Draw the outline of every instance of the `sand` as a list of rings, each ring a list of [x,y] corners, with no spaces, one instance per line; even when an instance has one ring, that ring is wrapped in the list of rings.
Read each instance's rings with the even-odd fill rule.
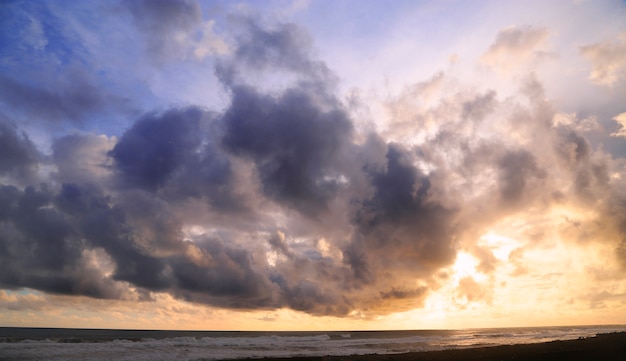
[[[482,361],[495,360],[514,360],[518,361],[557,360],[579,361],[583,360],[626,361],[626,332],[602,334],[595,337],[564,341],[555,341],[543,343],[486,347],[463,349],[423,352],[416,352],[401,354],[383,355],[347,356],[277,358],[264,358],[263,361],[426,361],[447,361],[452,360],[461,361],[478,360]]]

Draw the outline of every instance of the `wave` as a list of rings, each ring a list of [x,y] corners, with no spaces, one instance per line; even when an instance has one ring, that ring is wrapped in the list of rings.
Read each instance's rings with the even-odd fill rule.
[[[35,359],[43,355],[46,360],[78,360],[87,359],[97,361],[116,359],[149,360],[153,359],[170,360],[215,360],[270,357],[319,356],[340,356],[370,354],[384,354],[521,343],[544,342],[557,339],[564,340],[591,336],[602,333],[626,330],[626,326],[607,327],[530,328],[522,329],[490,329],[431,331],[351,332],[332,332],[324,333],[314,332],[278,333],[258,332],[190,332],[182,331],[122,331],[110,330],[102,331],[76,330],[37,332],[32,331],[39,337],[23,338],[0,335],[3,353],[18,359]],[[29,332],[23,331],[20,337],[27,337]]]

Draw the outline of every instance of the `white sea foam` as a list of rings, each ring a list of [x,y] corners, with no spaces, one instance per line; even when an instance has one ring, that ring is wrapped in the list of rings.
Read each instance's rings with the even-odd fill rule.
[[[38,339],[15,340],[9,337],[7,342],[0,343],[0,359],[17,360],[90,360],[95,361],[112,360],[219,360],[249,358],[307,356],[344,355],[394,353],[489,345],[541,342],[559,339],[563,340],[591,336],[602,333],[626,330],[626,327],[568,327],[570,328],[494,329],[446,331],[343,332],[329,333],[282,333],[278,334],[258,333],[218,333],[204,332],[198,333],[167,331],[161,333],[144,331],[100,331],[94,336],[95,331],[85,330],[83,338],[77,337],[81,331],[67,330],[72,334],[67,337],[57,330],[52,336],[40,335]],[[124,333],[120,339],[114,339],[119,333]]]

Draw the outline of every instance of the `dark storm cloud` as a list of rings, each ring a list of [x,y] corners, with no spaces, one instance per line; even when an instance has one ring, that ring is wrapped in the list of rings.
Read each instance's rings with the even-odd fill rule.
[[[193,302],[201,302],[222,307],[251,309],[260,308],[273,308],[281,306],[276,299],[276,295],[271,282],[267,277],[266,264],[255,259],[253,248],[245,249],[213,237],[203,236],[186,245],[196,254],[195,258],[177,257],[170,259],[177,288],[173,293]]]
[[[209,298],[210,303],[224,305],[241,303],[240,307],[253,307],[253,302],[243,303],[247,299],[266,290],[268,282],[253,267],[252,258],[248,251],[211,240],[200,240],[193,246],[183,241],[179,223],[170,217],[159,215],[167,210],[146,200],[134,209],[128,205],[118,204],[92,187],[84,187],[65,183],[57,195],[46,189],[38,190],[30,187],[21,192],[17,187],[7,186],[0,187],[0,232],[1,284],[6,287],[27,287],[60,294],[77,294],[100,298],[122,298],[129,297],[123,286],[115,281],[123,281],[140,288],[152,291],[168,291],[188,297],[190,293],[198,293],[197,299]],[[85,251],[102,249],[112,259],[114,270],[110,278],[104,277],[101,270],[89,264]],[[198,265],[185,254],[189,247],[197,247],[203,256],[197,258]],[[232,297],[227,301],[218,301],[225,296]],[[132,203],[139,202],[137,196]]]
[[[137,204],[138,198],[132,199],[138,210],[126,205],[119,205],[93,188],[65,183],[57,195],[46,189],[38,190],[30,186],[23,191],[11,186],[3,186],[0,190],[0,251],[2,274],[0,281],[4,287],[27,287],[54,293],[83,295],[100,298],[123,298],[128,296],[121,285],[114,281],[125,281],[132,285],[153,291],[179,288],[181,292],[198,291],[197,282],[204,280],[213,272],[205,292],[245,297],[242,284],[247,279],[236,279],[239,268],[245,266],[247,252],[233,250],[225,256],[221,248],[204,244],[215,264],[194,269],[184,255],[185,248],[180,231],[180,224],[166,216],[159,216],[165,211],[154,204]],[[84,252],[96,249],[103,249],[114,261],[114,271],[111,278],[105,278],[100,270],[89,264]],[[259,287],[259,282],[248,281],[249,286]],[[199,273],[189,273],[190,267]],[[235,292],[236,287],[243,289]]]
[[[379,137],[359,146],[361,174],[349,174],[352,181],[362,176],[369,185],[367,192],[352,192],[348,200],[352,206],[352,234],[349,239],[335,239],[342,255],[341,260],[326,257],[316,252],[295,252],[288,247],[282,234],[272,237],[268,243],[285,258],[277,260],[275,267],[271,267],[270,280],[280,288],[281,302],[294,309],[320,315],[345,315],[354,310],[365,310],[383,313],[409,309],[420,305],[429,293],[433,272],[453,261],[454,257],[454,221],[455,211],[447,209],[430,198],[431,185],[429,178],[412,164],[418,158],[415,154],[396,144],[385,144]]]
[[[354,278],[354,282],[357,284],[361,283],[370,284],[376,280],[376,273],[369,261],[369,257],[366,246],[363,242],[362,237],[356,235],[352,242],[342,249],[343,260],[349,267]]]
[[[98,191],[72,184],[65,184],[56,198],[55,202],[58,208],[67,215],[78,233],[89,242],[89,247],[100,247],[106,251],[115,262],[116,268],[112,278],[116,280],[129,282],[140,287],[156,290],[166,288],[168,283],[164,273],[165,263],[161,260],[150,255],[147,251],[140,248],[135,237],[136,232],[128,222],[126,212],[115,205],[108,197],[101,195]]]
[[[129,298],[130,293],[121,281],[142,289],[153,291],[168,291],[190,299],[224,306],[253,308],[257,302],[244,301],[267,291],[268,282],[254,267],[250,253],[246,250],[208,239],[200,240],[194,245],[184,242],[179,223],[171,217],[160,215],[167,210],[151,203],[150,198],[137,205],[138,197],[134,197],[135,209],[126,204],[118,204],[92,187],[83,187],[73,184],[64,184],[57,194],[45,189],[27,188],[23,191],[11,186],[1,186],[0,191],[0,284],[8,288],[27,287],[53,293],[83,295],[100,298]],[[91,264],[85,252],[101,249],[113,260],[113,272],[109,279],[101,274],[102,270]],[[191,246],[201,255],[193,259],[185,255]]]
[[[363,247],[362,254],[383,269],[396,268],[400,271],[426,275],[453,260],[455,254],[453,240],[455,210],[448,209],[430,198],[431,184],[429,178],[413,165],[416,157],[398,145],[389,144],[386,153],[387,163],[383,169],[374,169],[369,171],[374,192],[372,196],[362,201],[362,206],[356,214],[356,223],[361,236],[355,239],[350,247]],[[357,270],[361,270],[364,262],[361,257],[348,257],[349,261],[357,261],[350,265]],[[356,251],[352,248],[350,254]]]
[[[29,176],[37,165],[40,160],[40,156],[34,145],[30,140],[27,135],[16,128],[12,123],[5,119],[0,114],[0,175],[6,175],[13,176],[21,180]]]
[[[216,207],[226,210],[241,207],[231,189],[232,174],[231,163],[227,155],[219,149],[219,131],[212,114],[200,108],[192,107],[183,109],[172,109],[162,113],[150,113],[142,117],[125,133],[109,154],[114,161],[114,167],[120,174],[123,182],[127,187],[147,190],[169,200],[208,197]]]
[[[291,308],[295,310],[308,312],[313,314],[324,315],[346,315],[350,310],[348,300],[333,289],[324,289],[323,284],[316,280],[302,279],[290,286],[282,288],[287,305]]]
[[[162,187],[167,180],[176,171],[178,167],[198,149],[202,140],[201,135],[198,131],[200,119],[204,113],[200,110],[193,107],[185,110],[171,110],[160,116],[156,114],[150,114],[146,115],[136,122],[122,137],[110,154],[118,168],[131,185],[152,190]]]
[[[361,297],[355,295],[351,283],[350,274],[342,267],[333,263],[329,260],[319,260],[315,262],[302,258],[285,268],[280,266],[270,273],[270,279],[279,289],[280,302],[281,306],[316,315],[327,315],[344,316],[354,309],[366,306]],[[301,272],[300,276],[296,276],[287,272]]]
[[[417,170],[411,163],[411,158],[399,145],[389,144],[386,156],[387,160],[386,169],[382,170],[371,170],[372,184],[375,190],[374,196],[369,200],[365,202],[365,206],[359,219],[359,223],[366,228],[373,227],[382,222],[399,222],[413,215],[425,206],[425,199],[430,185],[428,179]]]
[[[53,293],[66,294],[78,294],[101,298],[118,298],[123,297],[122,291],[112,281],[105,278],[82,259],[83,242],[66,215],[52,207],[53,195],[46,189],[39,190],[29,187],[22,191],[12,186],[1,186],[0,191],[0,258],[0,283],[5,287],[13,288],[27,287]]]
[[[29,287],[51,292],[121,298],[138,297],[136,292],[167,292],[181,299],[223,307],[252,309],[288,307],[314,314],[345,315],[356,309],[393,311],[397,302],[405,309],[419,304],[428,293],[427,285],[406,284],[406,278],[428,280],[437,269],[453,261],[452,211],[430,199],[431,180],[414,165],[417,154],[373,135],[360,146],[354,142],[354,126],[341,102],[334,94],[332,77],[323,63],[311,59],[302,31],[293,26],[279,26],[269,30],[250,22],[231,60],[226,58],[217,69],[219,75],[227,70],[239,75],[255,67],[271,74],[285,70],[298,76],[295,83],[271,94],[239,78],[224,82],[233,99],[221,115],[194,106],[144,114],[114,144],[110,138],[76,134],[59,138],[52,144],[55,184],[41,190],[6,188],[9,200],[30,197],[29,213],[18,218],[5,216],[0,223],[3,230],[19,236],[1,238],[5,258],[14,260],[6,265],[3,283],[11,287]],[[232,220],[221,221],[226,211],[241,210],[250,204],[270,204],[272,211],[287,214],[296,209],[292,226],[308,230],[299,235],[314,243],[293,245],[289,228],[278,227],[275,222],[256,223],[245,229],[230,229]],[[186,232],[185,201],[199,201],[209,205],[194,216],[202,226],[212,229],[200,234]],[[101,266],[89,262],[94,251],[110,257],[110,277],[103,276]],[[321,237],[325,237],[342,259],[330,258],[314,247]],[[271,266],[266,259],[267,252],[276,252],[276,263]],[[352,223],[342,225],[333,212],[349,212],[338,217]],[[248,199],[242,199],[240,185],[245,185]],[[22,248],[15,250],[16,238]],[[237,211],[237,218],[248,216]],[[220,212],[221,219],[209,210]],[[24,219],[30,219],[28,230]],[[38,279],[42,274],[51,279]]]
[[[350,141],[352,125],[345,112],[338,105],[325,110],[316,103],[315,96],[304,89],[289,89],[278,98],[262,94],[249,87],[240,86],[233,89],[233,98],[231,106],[224,115],[225,134],[222,143],[230,152],[253,160],[259,173],[265,195],[277,201],[307,213],[314,213],[326,207],[327,202],[332,198],[339,187],[337,176],[341,175],[333,166],[333,160],[344,144]]]
[[[560,168],[577,175],[576,189],[597,193],[607,169],[583,136],[566,126],[551,128],[548,124],[553,115],[536,83],[527,100],[530,104],[505,120],[522,136],[535,133],[545,147],[538,151],[525,144],[511,145],[499,139],[477,139],[476,126],[490,127],[487,117],[500,114],[504,106],[493,91],[452,96],[439,104],[436,112],[454,120],[443,124],[418,147],[388,142],[373,131],[361,134],[334,90],[335,78],[323,63],[311,56],[310,41],[300,28],[287,24],[269,28],[247,19],[231,56],[220,59],[215,71],[232,99],[221,113],[193,106],[143,114],[119,138],[80,134],[67,135],[52,142],[51,181],[36,188],[0,187],[0,282],[7,288],[29,287],[49,292],[107,298],[149,298],[150,292],[164,292],[192,302],[237,309],[270,309],[286,307],[316,315],[349,315],[352,311],[386,313],[417,308],[438,284],[438,273],[454,262],[457,248],[467,229],[482,235],[483,225],[513,213],[555,190],[542,152],[560,159]],[[188,28],[185,22],[198,22],[198,7],[191,2],[127,2],[141,27],[158,39]],[[37,166],[40,161],[32,143],[14,127],[2,125],[7,161],[0,155],[0,171],[8,173]],[[488,298],[468,278],[460,286],[458,296],[470,301]],[[269,91],[246,75],[253,73],[282,81],[285,85]],[[467,188],[488,189],[469,201],[459,195]],[[492,272],[495,259],[485,252],[482,268]],[[477,176],[489,171],[493,176],[481,183]]]
[[[310,39],[300,28],[292,24],[280,24],[270,28],[262,26],[251,18],[243,18],[244,31],[240,36],[233,56],[220,62],[216,69],[217,75],[231,92],[232,100],[223,117],[225,132],[222,143],[230,153],[253,160],[260,178],[264,195],[278,202],[310,215],[314,215],[324,209],[340,188],[339,179],[341,175],[337,165],[343,147],[352,142],[353,125],[341,103],[332,92],[334,77],[325,64],[312,58],[310,52]],[[244,75],[248,71],[271,74],[278,77],[286,77],[285,71],[297,76],[295,83],[271,95],[246,83]]]

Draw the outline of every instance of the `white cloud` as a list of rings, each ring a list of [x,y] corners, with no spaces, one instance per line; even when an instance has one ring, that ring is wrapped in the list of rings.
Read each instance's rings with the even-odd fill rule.
[[[579,119],[576,113],[556,113],[553,117],[552,122],[554,126],[558,126],[562,125],[571,127],[581,132],[587,132],[596,131],[601,129],[596,116],[590,116],[585,118]]]
[[[616,137],[622,137],[626,138],[626,112],[619,114],[612,118],[614,120],[619,124],[619,129],[615,132],[611,133],[611,136]]]
[[[481,56],[481,62],[493,68],[501,74],[508,75],[530,63],[552,55],[545,50],[546,42],[549,36],[549,31],[545,28],[540,28],[529,26],[515,26],[505,28],[499,31],[494,42],[487,51]]]
[[[616,83],[626,79],[626,32],[619,35],[615,40],[610,40],[603,42],[587,45],[580,48],[580,53],[591,62],[592,66],[591,72],[588,78],[593,82],[600,85],[612,86]]]

